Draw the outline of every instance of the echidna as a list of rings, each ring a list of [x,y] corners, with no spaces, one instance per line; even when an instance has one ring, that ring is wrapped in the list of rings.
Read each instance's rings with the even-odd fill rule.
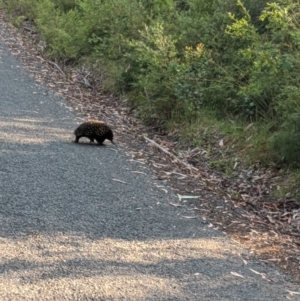
[[[106,138],[107,139],[110,140],[114,145],[113,138],[113,133],[109,126],[107,125],[103,122],[95,120],[91,120],[86,122],[85,122],[78,126],[78,127],[74,132],[76,138],[74,142],[78,143],[80,138],[83,137],[89,138],[91,142],[94,142],[95,139],[98,143],[98,144],[102,144]]]

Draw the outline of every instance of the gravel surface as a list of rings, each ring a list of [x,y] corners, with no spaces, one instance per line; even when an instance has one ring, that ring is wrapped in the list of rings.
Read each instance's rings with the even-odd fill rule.
[[[74,116],[67,102],[31,79],[19,62],[0,43],[0,235],[0,300],[96,300],[207,300],[214,301],[257,300],[261,301],[278,300],[300,300],[300,295],[288,291],[300,292],[300,288],[292,283],[290,279],[274,268],[257,261],[235,243],[206,223],[204,219],[195,215],[161,182],[153,180],[150,172],[144,165],[136,163],[126,156],[121,147],[116,147],[106,140],[105,146],[92,145],[88,143],[74,144],[73,131],[80,122],[79,117]],[[170,203],[184,205],[180,207],[171,206]]]

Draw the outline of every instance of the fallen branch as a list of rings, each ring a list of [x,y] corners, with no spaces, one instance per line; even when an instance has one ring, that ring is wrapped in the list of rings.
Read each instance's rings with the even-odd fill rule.
[[[172,158],[176,160],[175,161],[183,165],[189,169],[191,170],[198,171],[200,170],[191,165],[179,159],[173,154],[171,153],[167,150],[154,141],[150,139],[145,136],[142,137],[145,139],[145,140],[153,145]]]
[[[32,33],[32,34],[36,34],[38,33],[34,30],[30,28],[23,25],[22,27],[24,27],[22,28]]]
[[[48,63],[56,67],[62,75],[66,76],[66,75],[59,66],[55,63],[51,61],[47,60],[47,64]]]

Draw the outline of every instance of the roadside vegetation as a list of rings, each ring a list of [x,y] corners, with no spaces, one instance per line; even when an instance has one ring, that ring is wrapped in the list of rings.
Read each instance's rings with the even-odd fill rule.
[[[44,55],[63,64],[84,65],[105,75],[104,88],[126,98],[146,124],[159,127],[171,133],[175,131],[181,141],[192,147],[200,146],[205,148],[209,154],[211,146],[222,141],[219,152],[212,157],[211,165],[229,174],[234,166],[233,157],[239,157],[246,165],[273,166],[288,170],[289,178],[285,188],[281,187],[277,194],[291,192],[300,199],[300,1],[288,0],[267,1],[263,0],[112,0],[1,0],[11,16],[14,26],[21,27],[24,21],[31,20],[35,25],[35,30],[42,36]]]

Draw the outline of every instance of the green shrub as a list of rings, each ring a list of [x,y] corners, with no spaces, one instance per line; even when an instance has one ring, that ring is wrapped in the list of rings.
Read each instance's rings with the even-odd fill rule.
[[[35,7],[37,3],[37,1],[35,0],[34,1],[28,0],[3,0],[4,5],[13,16],[24,16],[29,19],[32,20],[34,20],[35,16],[36,16],[34,10],[35,12]]]
[[[78,59],[79,57],[89,52],[87,40],[89,29],[82,17],[82,12],[77,8],[71,9],[64,13],[50,0],[44,0],[38,3],[36,9],[36,17],[35,21],[39,30],[45,39],[47,46],[48,55],[61,59]],[[84,0],[82,3],[82,7],[84,7]]]
[[[277,151],[280,155],[287,163],[292,164],[297,164],[299,167],[300,161],[300,109],[299,112],[291,115],[289,117],[283,124],[280,130],[276,133],[273,136],[270,140],[270,146],[273,150]]]
[[[250,16],[241,3],[240,4],[245,15],[239,19],[232,15],[233,24],[228,27],[227,33],[240,43],[242,46],[237,49],[237,54],[243,64],[243,69],[245,81],[237,85],[239,100],[238,104],[242,109],[245,98],[249,106],[247,112],[252,110],[256,118],[270,119],[275,117],[281,113],[276,111],[276,107],[288,106],[279,103],[285,102],[285,99],[279,99],[278,95],[283,95],[287,85],[290,87],[294,85],[299,87],[299,72],[300,62],[299,55],[300,27],[299,18],[297,13],[300,7],[300,3],[294,3],[288,0],[283,0],[278,3],[268,3],[259,18],[260,22],[266,22],[264,33],[260,33],[253,23]]]
[[[164,26],[162,22],[158,22],[150,26],[145,26],[144,30],[140,31],[140,40],[130,41],[131,51],[126,54],[130,67],[127,71],[123,73],[123,78],[126,85],[125,89],[132,91],[133,102],[137,106],[140,113],[148,122],[156,120],[165,121],[171,118],[173,113],[177,110],[180,110],[180,105],[174,95],[173,88],[176,77],[177,53],[175,44],[176,40],[171,36],[166,35],[164,31]]]
[[[52,3],[54,3],[56,9],[60,10],[65,13],[69,11],[70,10],[75,8],[77,3],[79,3],[78,1],[74,0],[52,0]]]

